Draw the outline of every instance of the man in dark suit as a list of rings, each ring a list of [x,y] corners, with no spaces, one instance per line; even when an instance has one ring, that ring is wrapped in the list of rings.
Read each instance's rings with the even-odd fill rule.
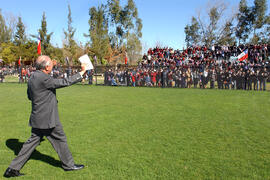
[[[64,79],[55,79],[50,76],[53,67],[53,63],[51,59],[47,56],[39,56],[36,62],[37,71],[32,74],[28,82],[28,86],[27,91],[28,98],[32,103],[32,111],[30,117],[29,124],[32,128],[32,132],[31,136],[24,144],[17,157],[12,161],[10,165],[7,169],[4,175],[6,177],[14,177],[24,175],[19,172],[24,165],[27,161],[35,149],[40,143],[44,135],[50,142],[57,153],[62,163],[62,166],[65,171],[78,170],[83,168],[85,166],[75,164],[72,156],[69,150],[66,137],[59,119],[56,95],[56,89],[72,85],[80,81],[81,81],[82,77],[85,72],[85,65],[83,64],[81,65],[82,71],[74,75]]]

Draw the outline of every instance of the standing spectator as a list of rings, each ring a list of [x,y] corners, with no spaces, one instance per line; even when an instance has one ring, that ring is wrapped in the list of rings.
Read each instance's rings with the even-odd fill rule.
[[[0,68],[0,83],[3,83],[4,81],[4,73],[2,68]]]
[[[232,72],[232,83],[231,83],[232,85],[231,89],[234,89],[235,91],[236,87],[236,73],[234,69]]]
[[[130,78],[131,78],[128,68],[125,72],[125,77],[127,86],[130,86]]]
[[[168,85],[168,70],[166,67],[163,71],[163,87],[167,87]]]
[[[159,69],[158,73],[157,71],[157,77],[156,75],[157,79],[157,86],[160,87],[161,87],[162,82],[161,84],[162,78],[162,70]]]
[[[246,74],[247,88],[247,90],[252,90],[252,83],[251,72],[249,69]]]
[[[224,74],[224,87],[225,89],[229,89],[230,86],[229,81],[229,77],[230,79],[229,75],[229,71],[227,69],[226,72]]]
[[[155,69],[154,71],[151,72],[151,79],[153,86],[156,86],[157,84],[156,78],[157,74]]]
[[[226,79],[225,73],[222,69],[221,74],[221,89],[225,89]]]
[[[27,78],[27,72],[25,68],[22,68],[21,72],[22,82],[22,83],[26,82]]]
[[[147,73],[145,77],[145,82],[146,86],[152,86],[150,75]]]
[[[241,80],[242,88],[240,89],[246,90],[246,72],[244,71],[242,71],[241,76]]]
[[[217,72],[217,79],[218,89],[222,89],[222,76],[221,78],[222,74],[222,73],[220,69],[218,69]]]
[[[93,84],[93,70],[88,70],[87,72],[88,80],[88,84],[91,85]]]
[[[207,85],[208,81],[208,69],[206,69],[204,70],[202,76],[203,74],[202,79],[202,88],[205,89]]]
[[[173,72],[171,71],[169,71],[167,77],[168,75],[168,85],[166,86],[171,87],[173,86]]]
[[[181,88],[186,88],[186,73],[183,69],[182,71],[181,76]]]
[[[212,69],[210,76],[210,88],[213,89],[215,88],[216,74],[215,69]]]
[[[131,75],[130,73],[132,80],[132,86],[135,87],[136,85],[136,76],[135,78],[136,74],[133,74],[131,71]]]
[[[192,82],[192,75],[190,69],[188,69],[187,74],[187,88],[191,88]]]
[[[194,88],[197,88],[198,83],[200,78],[199,77],[199,73],[197,69],[196,69],[193,74],[193,76]]]
[[[113,77],[112,71],[113,70],[109,69],[107,80],[108,85],[111,86],[112,84],[112,75]]]
[[[109,85],[108,80],[108,71],[107,69],[104,73],[104,83],[105,85]]]
[[[267,90],[266,89],[266,85],[267,79],[269,77],[269,73],[267,71],[265,67],[262,73],[263,75],[263,82],[262,83],[263,87],[263,91]],[[270,50],[270,49],[269,48],[269,50]]]
[[[251,74],[251,77],[253,86],[253,90],[256,90],[257,84],[257,79],[255,71],[253,70]]]

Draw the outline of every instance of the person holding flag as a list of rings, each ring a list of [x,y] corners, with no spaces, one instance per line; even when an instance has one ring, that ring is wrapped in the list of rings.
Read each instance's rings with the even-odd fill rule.
[[[56,98],[56,89],[66,87],[74,84],[81,81],[84,73],[86,72],[86,65],[84,64],[81,65],[81,71],[74,75],[68,78],[60,79],[55,79],[49,75],[53,68],[53,63],[50,57],[42,55],[38,57],[36,61],[36,65],[37,71],[32,74],[28,82],[28,86],[27,91],[28,98],[32,103],[32,111],[30,116],[29,125],[32,127],[31,136],[24,144],[18,155],[11,163],[5,172],[3,177],[15,177],[24,175],[20,171],[24,165],[28,160],[35,149],[41,142],[45,135],[57,153],[62,163],[62,168],[66,171],[78,170],[84,168],[84,165],[75,164],[71,153],[69,150],[67,143],[67,139],[60,121],[58,111],[58,102]]]

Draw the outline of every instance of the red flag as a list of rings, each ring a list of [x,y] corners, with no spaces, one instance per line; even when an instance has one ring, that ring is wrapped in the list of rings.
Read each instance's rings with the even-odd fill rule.
[[[241,61],[246,60],[248,57],[248,49],[244,50],[238,57],[238,60]]]
[[[41,54],[41,43],[40,38],[38,42],[37,52],[40,56]]]
[[[125,59],[125,65],[127,65],[128,57],[127,58],[127,54],[126,52]]]
[[[20,58],[18,61],[18,65],[21,66],[21,55]]]
[[[127,64],[127,62],[128,58],[126,56],[125,58],[125,64]]]

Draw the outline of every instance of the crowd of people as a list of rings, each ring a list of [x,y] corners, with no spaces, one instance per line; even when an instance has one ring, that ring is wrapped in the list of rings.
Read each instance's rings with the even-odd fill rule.
[[[250,45],[228,46],[221,46],[215,45],[211,47],[201,46],[193,46],[183,50],[174,50],[171,48],[160,48],[158,47],[154,48],[150,48],[146,54],[144,54],[142,64],[159,65],[163,66],[174,65],[180,66],[188,61],[192,61],[194,63],[203,61],[208,60],[221,60],[232,61],[231,58],[236,57],[242,52],[247,49],[248,51],[248,60],[251,64],[255,63],[259,63],[267,60],[270,54],[270,45],[265,44],[263,45]]]
[[[5,81],[5,76],[10,75],[18,78],[18,82],[21,83],[26,83],[32,74],[36,71],[36,67],[31,65],[26,65],[28,66],[20,66],[16,68],[15,66],[0,66],[0,83],[6,82]],[[55,78],[63,78],[71,76],[77,73],[78,71],[78,69],[70,67],[66,67],[64,68],[60,65],[58,65],[54,67],[51,73],[51,77],[52,76]],[[84,77],[83,81],[88,80],[88,84],[92,84],[93,78],[93,72],[88,70]]]
[[[238,46],[213,46],[209,48],[205,46],[198,46],[190,47],[184,50],[174,50],[171,48],[150,48],[141,61],[138,66],[132,69],[127,68],[123,69],[108,69],[104,74],[104,84],[107,85],[148,86],[160,87],[201,88],[214,88],[223,89],[266,90],[266,83],[269,77],[270,65],[268,62],[270,53],[270,49],[269,45],[242,45]],[[242,53],[242,51],[248,49],[248,59],[243,61],[238,61],[237,56]]]
[[[5,80],[5,76],[9,75],[13,75],[13,76],[15,75],[17,71],[15,67],[9,66],[0,66],[0,83],[3,83]]]
[[[138,86],[161,87],[196,88],[200,88],[204,89],[209,87],[213,89],[217,87],[219,89],[229,89],[260,90],[266,90],[266,83],[268,79],[269,75],[269,70],[265,67],[255,67],[251,68],[245,65],[233,66],[226,68],[222,68],[229,65],[225,63],[225,64],[211,68],[194,68],[178,67],[171,69],[168,67],[150,68],[152,67],[141,67],[135,68],[131,70],[118,70],[114,71],[110,69],[104,73],[104,84],[107,85],[118,86],[116,85]]]
[[[167,87],[190,88],[205,88],[232,89],[255,90],[266,90],[266,83],[270,78],[270,45],[265,44],[263,45],[250,45],[228,46],[220,46],[216,45],[211,47],[201,46],[193,46],[183,50],[174,50],[171,48],[150,48],[144,56],[137,66],[114,67],[107,68],[103,74],[104,80],[104,85],[113,86],[132,86]],[[0,67],[0,82],[4,81],[6,75],[17,75],[20,83],[27,82],[32,73],[36,70],[34,66],[22,66],[16,69],[15,67]],[[70,67],[63,68],[60,64],[54,67],[51,75],[56,78],[61,78],[68,77],[77,72],[77,70]],[[84,80],[87,80],[89,85],[93,83],[93,71],[89,71],[84,75]],[[237,56],[245,50],[248,50],[248,58],[243,61],[239,61]]]

